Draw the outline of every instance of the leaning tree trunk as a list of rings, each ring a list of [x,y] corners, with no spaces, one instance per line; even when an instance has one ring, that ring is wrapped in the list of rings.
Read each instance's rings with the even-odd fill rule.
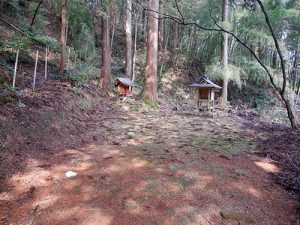
[[[102,67],[100,85],[103,90],[104,93],[107,94],[111,91],[111,80],[110,82],[111,76],[111,54],[110,33],[110,7],[106,5],[106,15],[103,16],[102,23]]]
[[[157,88],[157,80],[158,58],[158,20],[159,4],[159,0],[149,0],[148,20],[147,40],[147,44],[146,67],[146,76],[144,85],[144,89],[142,94],[144,98],[147,98],[153,101],[157,101],[158,99]]]
[[[65,37],[66,33],[66,29],[67,11],[67,0],[62,0],[62,4],[61,19],[61,55],[60,68],[60,72],[62,76],[64,75],[65,65],[65,48],[66,42]]]
[[[276,88],[276,84],[274,83],[272,75],[266,70],[267,71],[272,84],[276,89],[279,93],[285,105],[287,111],[288,117],[290,121],[292,129],[296,129],[297,128],[295,118],[288,96],[286,96],[287,80],[287,75],[285,61],[279,44],[278,39],[277,39],[273,28],[270,21],[269,16],[261,0],[257,0],[255,1],[259,4],[262,11],[264,15],[266,23],[268,27],[274,42],[280,61],[281,68],[283,81],[282,88]]]
[[[126,48],[125,65],[126,75],[130,78],[132,78],[132,0],[126,0],[126,7],[127,5],[126,14],[126,21],[125,25],[126,35]]]
[[[41,0],[38,5],[36,9],[32,20],[31,23],[29,30],[31,31],[36,18],[38,11],[40,7],[43,2],[43,0]]]
[[[228,33],[223,32],[222,35],[222,40],[221,59],[221,64],[223,71],[227,71],[226,70],[228,66],[228,40],[229,36]],[[226,72],[223,77],[223,83],[221,99],[221,105],[222,107],[226,107],[228,99],[228,78]],[[222,20],[223,22],[227,22],[228,20],[228,0],[223,0],[222,11]]]

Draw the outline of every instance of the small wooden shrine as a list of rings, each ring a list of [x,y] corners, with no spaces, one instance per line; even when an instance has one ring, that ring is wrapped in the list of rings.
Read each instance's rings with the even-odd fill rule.
[[[194,83],[189,87],[197,89],[197,107],[200,109],[206,109],[210,111],[212,111],[214,110],[215,100],[215,92],[217,92],[221,89],[223,89],[221,87],[211,81],[207,76],[203,76],[199,82],[195,83]]]
[[[131,93],[133,85],[134,85],[132,81],[128,78],[124,78],[120,77],[121,78],[117,78],[115,82],[115,85],[117,93],[122,96],[129,96]]]

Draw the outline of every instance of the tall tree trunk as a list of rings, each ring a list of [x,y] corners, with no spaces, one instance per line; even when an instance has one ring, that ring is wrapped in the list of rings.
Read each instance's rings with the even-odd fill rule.
[[[147,11],[145,10],[143,10],[143,35],[146,39],[147,37],[147,23],[148,25]]]
[[[172,26],[174,26],[173,29],[173,50],[176,50],[178,47],[179,40],[178,35],[178,30],[179,26],[178,28],[178,23],[176,23]]]
[[[298,65],[298,51],[296,48],[293,61],[292,70],[291,75],[292,73],[293,83],[293,92],[296,88],[297,75]]]
[[[147,44],[146,67],[146,75],[144,87],[143,94],[142,94],[144,98],[147,98],[153,101],[157,101],[158,99],[157,88],[157,80],[158,58],[158,20],[159,4],[159,0],[149,0],[148,20],[147,40]]]
[[[135,28],[134,43],[134,51],[133,62],[132,73],[132,77],[131,79],[133,83],[135,82],[136,74],[136,70],[135,72],[136,64],[137,52],[137,48],[138,32],[138,19],[136,16],[135,21]]]
[[[273,49],[272,60],[272,68],[276,69],[277,68],[277,64],[278,58],[277,56],[278,54],[276,50],[277,49]]]
[[[111,18],[112,27],[111,42],[111,49],[113,49],[113,45],[115,36],[116,25],[117,15],[115,11],[112,13],[112,20]]]
[[[100,15],[97,14],[99,13],[94,12],[93,15],[94,29],[95,45],[98,49],[99,48],[101,47],[102,37],[102,29],[100,23],[101,25],[101,19]]]
[[[132,0],[126,0],[126,21],[125,25],[126,35],[126,49],[125,64],[125,68],[126,74],[130,79],[132,76]]]
[[[221,64],[224,71],[226,71],[226,70],[228,66],[228,40],[229,36],[228,33],[223,32],[222,35],[223,39],[222,40],[221,61]],[[228,98],[228,78],[225,72],[225,76],[223,78],[223,83],[221,101],[221,106],[226,107]],[[227,22],[228,20],[228,0],[223,0],[222,11],[222,20],[223,22]]]
[[[60,72],[62,76],[64,75],[65,63],[65,48],[66,42],[65,37],[66,33],[66,29],[67,11],[67,0],[62,0],[61,20],[61,57],[60,68]]]
[[[111,76],[111,54],[110,33],[110,6],[105,6],[106,10],[106,15],[103,16],[102,23],[102,69],[101,74],[100,85],[106,95],[107,94],[111,91],[111,80],[110,82]]]
[[[165,20],[163,19],[159,19],[159,50],[163,50],[164,36],[164,30]]]
[[[166,29],[165,33],[166,35],[164,49],[164,56],[166,56],[168,50],[168,46],[170,34],[170,28],[169,30],[166,24],[165,29]]]

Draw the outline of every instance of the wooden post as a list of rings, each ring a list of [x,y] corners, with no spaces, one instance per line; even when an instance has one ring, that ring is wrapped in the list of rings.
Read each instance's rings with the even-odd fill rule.
[[[13,82],[13,88],[15,88],[16,77],[18,62],[19,52],[19,48],[17,49],[16,58],[14,71]]]
[[[47,79],[47,71],[48,57],[48,46],[46,46],[46,50],[45,61],[45,79]]]
[[[67,71],[69,71],[70,55],[70,47],[68,48],[68,52],[67,65]]]
[[[37,51],[35,65],[34,73],[33,82],[33,92],[35,89],[36,78],[37,72],[37,65],[38,61],[39,51]]]

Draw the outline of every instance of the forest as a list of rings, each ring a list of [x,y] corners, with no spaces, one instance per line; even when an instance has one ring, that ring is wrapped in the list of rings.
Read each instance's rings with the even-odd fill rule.
[[[249,224],[300,225],[300,0],[0,0],[0,224],[34,224],[130,225],[175,224],[230,225]]]

